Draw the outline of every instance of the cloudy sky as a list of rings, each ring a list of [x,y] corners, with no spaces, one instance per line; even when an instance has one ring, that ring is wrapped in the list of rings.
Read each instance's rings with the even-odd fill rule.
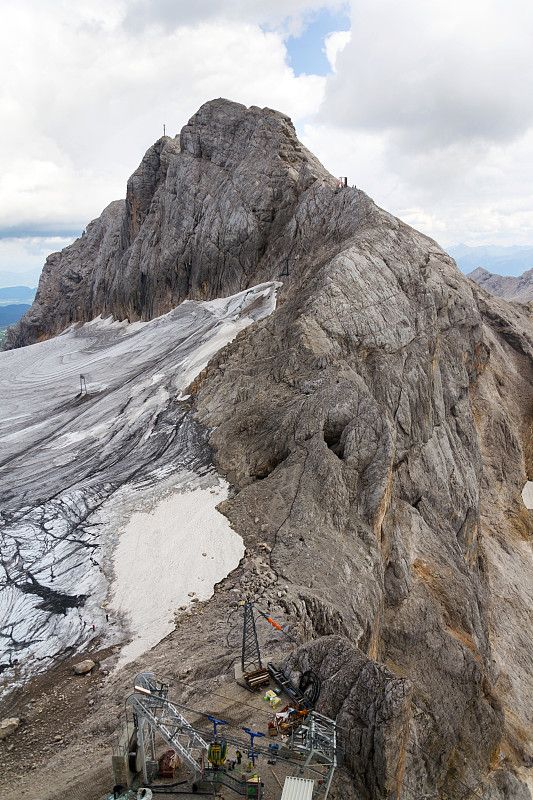
[[[0,179],[0,284],[35,283],[45,256],[69,243],[110,201],[124,196],[126,181],[148,147],[165,131],[174,136],[203,102],[222,96],[250,105],[269,106],[290,114],[301,139],[334,175],[345,175],[383,206],[446,246],[457,244],[533,245],[533,59],[531,45],[533,6],[517,0],[349,0],[88,0],[4,0],[0,36],[2,135]]]

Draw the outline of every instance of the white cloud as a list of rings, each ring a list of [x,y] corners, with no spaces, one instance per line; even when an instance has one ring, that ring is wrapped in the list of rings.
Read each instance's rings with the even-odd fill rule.
[[[337,126],[334,117],[325,124],[308,124],[301,139],[334,175],[347,175],[349,184],[363,189],[381,206],[433,238],[446,247],[459,242],[471,244],[531,244],[533,240],[533,130],[527,133],[511,145],[499,143],[484,145],[475,143],[468,147],[457,145],[432,153],[401,151],[388,134],[353,130]]]
[[[333,71],[336,72],[336,64],[338,56],[350,41],[351,39],[351,31],[335,31],[326,36],[325,41],[324,51]]]
[[[438,148],[454,142],[471,140],[500,141],[512,139],[525,131],[533,118],[533,97],[530,91],[533,74],[530,41],[526,31],[531,30],[533,8],[513,0],[504,5],[498,0],[472,0],[467,4],[460,0],[407,0],[401,4],[393,0],[358,0],[354,5],[352,38],[338,59],[337,74],[330,79],[324,113],[334,113],[337,120],[347,126],[376,131],[391,130],[403,148]]]
[[[533,61],[528,33],[533,23],[533,7],[513,0],[504,5],[496,0],[431,0],[381,1],[359,0],[353,2],[351,39],[335,57],[336,74],[328,78],[325,99],[315,124],[306,126],[306,142],[331,170],[332,155],[337,163],[334,174],[348,174],[379,203],[448,246],[457,241],[516,243],[533,243],[533,203],[531,153],[533,142]]]
[[[286,62],[285,37],[301,31],[312,12],[327,6],[335,11],[346,5],[336,0],[245,0],[181,2],[177,0],[82,0],[69,4],[56,0],[5,0],[0,31],[0,65],[5,79],[0,86],[4,146],[0,154],[0,229],[64,230],[84,227],[112,200],[124,196],[126,181],[150,145],[162,134],[163,122],[174,136],[203,102],[221,95],[243,103],[276,108],[290,115],[308,145],[335,175],[345,174],[384,206],[447,244],[461,242],[533,243],[531,147],[533,143],[533,61],[528,34],[533,20],[533,7],[516,0],[472,0],[467,4],[460,0],[351,0],[352,31],[332,32],[323,45],[335,74],[326,79],[312,74],[296,77]]]
[[[126,181],[148,148],[162,133],[164,122],[168,133],[176,134],[203,102],[222,95],[241,102],[289,110],[296,119],[314,114],[323,96],[325,80],[317,76],[296,77],[285,62],[286,52],[280,33],[263,31],[257,24],[220,18],[175,27],[128,30],[120,13],[132,8],[132,2],[63,4],[48,0],[27,0],[17,6],[10,2],[3,16],[0,48],[3,73],[14,77],[0,89],[4,118],[4,144],[0,158],[0,227],[49,222],[51,226],[68,219],[84,225],[112,200],[124,195]]]
[[[159,29],[172,30],[185,25],[192,24],[209,19],[238,20],[281,30],[284,34],[299,35],[303,30],[306,18],[313,12],[325,8],[339,10],[347,5],[346,0],[270,0],[266,3],[262,0],[227,0],[223,3],[218,0],[197,0],[193,3],[176,2],[176,0],[126,0],[123,27],[136,31],[144,31],[148,27],[155,27]]]
[[[27,285],[31,287],[37,286],[40,273],[45,260],[49,254],[60,250],[72,243],[73,237],[31,237],[0,239],[0,287],[15,285]]]
[[[352,40],[339,58],[338,75],[330,80],[326,110],[334,109],[338,120],[370,130],[394,130],[405,146],[439,147],[458,140],[477,138],[488,140],[514,138],[517,132],[523,132],[533,117],[533,98],[529,90],[533,73],[529,38],[524,31],[532,29],[533,13],[531,7],[513,0],[505,5],[494,0],[472,0],[467,4],[459,0],[407,0],[403,4],[392,0],[359,0],[354,6]]]

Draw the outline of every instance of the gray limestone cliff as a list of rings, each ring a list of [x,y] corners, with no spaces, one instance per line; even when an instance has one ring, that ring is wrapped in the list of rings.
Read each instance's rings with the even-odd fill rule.
[[[163,138],[151,148],[129,182],[126,202],[113,202],[76,243],[47,259],[34,305],[10,333],[7,347],[18,347],[56,334],[72,323],[103,315],[144,320],[167,311],[184,299],[211,299],[284,274],[277,310],[242,333],[216,357],[192,388],[196,418],[208,430],[218,469],[233,486],[233,497],[221,506],[252,554],[267,545],[269,569],[286,590],[281,601],[288,619],[307,640],[285,659],[288,672],[313,668],[323,680],[324,712],[336,718],[344,733],[349,780],[342,797],[417,800],[422,797],[507,799],[531,797],[524,781],[533,762],[533,586],[532,519],[520,496],[525,480],[533,478],[533,324],[527,310],[496,299],[467,279],[437,244],[384,211],[357,189],[337,189],[335,180],[297,140],[290,119],[278,113],[219,100],[204,105],[176,139]],[[241,588],[254,598],[262,591],[251,569],[242,575]]]
[[[236,529],[253,537],[253,515],[267,522],[272,567],[290,588],[285,606],[317,642],[301,664],[317,669],[332,689],[326,700],[333,713],[348,715],[348,764],[353,766],[355,797],[468,797],[478,789],[488,797],[529,796],[517,775],[531,765],[531,647],[523,634],[531,619],[532,520],[519,495],[531,469],[531,382],[533,330],[530,320],[475,289],[438,245],[382,212],[376,221],[363,225],[329,262],[308,261],[277,311],[227,348],[213,363],[196,396],[199,419],[215,429],[211,439],[220,467],[238,491],[224,509]],[[360,683],[351,650],[354,646],[383,671]],[[324,651],[323,637],[343,636],[334,656]],[[335,690],[333,678],[346,663],[354,673]],[[496,786],[504,771],[518,793],[508,795]],[[383,702],[383,684],[389,687],[393,714]]]
[[[22,346],[57,334],[76,321],[87,321],[102,313],[120,319],[147,320],[166,312],[185,299],[203,300],[234,293],[281,271],[286,257],[291,265],[318,241],[324,247],[344,234],[336,226],[353,224],[343,213],[345,198],[332,192],[336,181],[298,141],[289,117],[269,109],[249,108],[223,100],[204,104],[175,139],[163,137],[147,153],[128,183],[126,201],[113,202],[74,244],[46,259],[34,305],[8,333],[4,349]]]

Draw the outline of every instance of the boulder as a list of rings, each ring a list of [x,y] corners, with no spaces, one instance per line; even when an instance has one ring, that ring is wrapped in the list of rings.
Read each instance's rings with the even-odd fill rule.
[[[73,669],[76,674],[80,675],[88,673],[96,666],[95,662],[89,659],[88,659],[74,665]]]
[[[20,719],[15,717],[11,718],[7,718],[3,719],[0,723],[0,740],[3,740],[17,729],[20,723]]]

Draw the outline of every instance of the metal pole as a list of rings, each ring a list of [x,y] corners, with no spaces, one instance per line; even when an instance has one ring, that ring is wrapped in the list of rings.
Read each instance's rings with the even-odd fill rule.
[[[324,800],[327,800],[328,795],[330,787],[332,782],[333,774],[335,768],[335,764],[332,764],[329,771],[329,775],[325,789]]]
[[[143,775],[143,779],[146,784],[148,783],[148,779],[146,761],[145,746],[144,737],[144,733],[143,729],[145,721],[144,717],[140,717],[137,732],[138,745],[141,752],[142,770]]]
[[[150,726],[150,747],[151,757],[152,761],[155,761],[156,756],[155,745],[155,736],[154,731],[152,726]]]

